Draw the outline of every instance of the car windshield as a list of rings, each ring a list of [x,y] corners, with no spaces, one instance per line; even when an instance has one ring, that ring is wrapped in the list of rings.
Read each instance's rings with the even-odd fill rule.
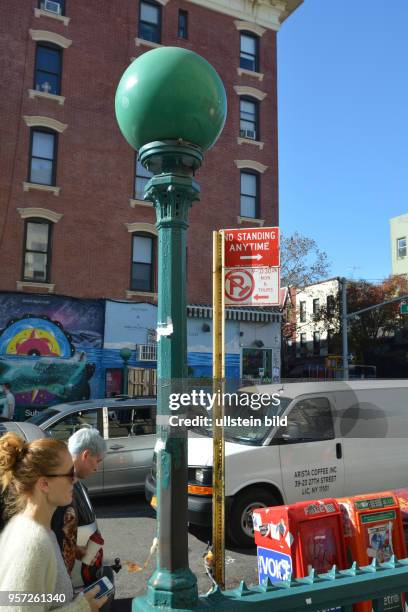
[[[237,403],[224,407],[224,435],[225,441],[254,446],[261,446],[273,427],[278,424],[273,418],[281,415],[292,400],[293,399],[280,396],[278,405],[262,405],[258,408],[259,402],[259,394],[246,394],[249,399],[243,403],[241,400]],[[196,417],[194,424],[188,429],[195,433],[211,437],[213,434],[211,422],[212,411],[203,411],[192,413],[190,410],[188,416],[192,418]],[[207,417],[207,419],[203,418],[198,417]]]
[[[38,413],[28,419],[27,422],[30,423],[40,426],[42,424],[50,418],[55,415],[60,411],[54,410],[56,409],[49,408]]]

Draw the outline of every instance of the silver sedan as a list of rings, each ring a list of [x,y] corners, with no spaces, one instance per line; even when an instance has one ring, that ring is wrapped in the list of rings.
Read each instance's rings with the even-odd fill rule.
[[[37,425],[48,435],[66,441],[74,432],[83,427],[95,427],[106,440],[108,449],[104,460],[99,466],[97,471],[84,481],[91,495],[103,495],[113,493],[129,493],[143,490],[146,476],[152,464],[155,441],[156,419],[156,398],[140,398],[134,399],[111,398],[68,403],[54,406],[30,418],[28,422]]]

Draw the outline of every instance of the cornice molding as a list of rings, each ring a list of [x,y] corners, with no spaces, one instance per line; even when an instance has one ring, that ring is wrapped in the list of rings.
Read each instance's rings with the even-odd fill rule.
[[[60,133],[63,133],[67,127],[67,124],[64,124],[59,121],[55,119],[43,116],[28,116],[24,115],[23,118],[25,122],[28,127],[46,127]]]
[[[44,41],[53,43],[63,48],[67,48],[71,46],[72,41],[65,37],[50,31],[42,30],[38,30],[30,29],[29,32],[32,40],[37,41]]]
[[[128,232],[131,233],[140,232],[144,232],[152,234],[156,236],[158,236],[158,231],[155,225],[154,224],[146,223],[136,222],[134,223],[126,223],[124,224],[127,229]]]
[[[42,218],[50,221],[56,224],[63,216],[63,214],[58,213],[49,209],[41,208],[36,208],[31,207],[27,208],[17,208],[18,213],[22,219],[35,218]]]
[[[282,23],[304,0],[255,0],[248,2],[248,0],[234,0],[234,3],[229,0],[187,0],[192,3],[216,12],[223,13],[235,18],[238,22],[242,22],[275,31],[279,30]]]
[[[257,99],[261,102],[267,95],[266,93],[256,88],[248,86],[243,86],[237,85],[233,87],[238,96],[249,96]]]
[[[234,162],[237,168],[242,169],[251,169],[256,171],[260,173],[264,173],[267,170],[268,166],[262,164],[262,163],[252,160],[235,160]]]
[[[147,208],[153,208],[153,203],[150,201],[145,201],[131,198],[129,201],[130,207],[134,208],[139,206]]]
[[[234,24],[238,31],[249,31],[259,36],[260,38],[266,31],[266,29],[254,23],[251,23],[247,21],[234,20]]]

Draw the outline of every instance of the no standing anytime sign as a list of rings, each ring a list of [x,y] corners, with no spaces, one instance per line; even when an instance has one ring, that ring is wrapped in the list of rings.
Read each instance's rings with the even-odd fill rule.
[[[225,303],[229,305],[244,306],[250,305],[255,306],[267,306],[279,304],[279,227],[256,228],[224,230],[225,284]]]

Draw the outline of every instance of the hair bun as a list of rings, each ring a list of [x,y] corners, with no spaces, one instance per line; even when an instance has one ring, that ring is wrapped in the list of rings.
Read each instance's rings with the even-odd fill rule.
[[[0,480],[3,490],[9,485],[13,477],[14,468],[19,461],[21,461],[28,451],[28,444],[13,432],[9,432],[0,438]]]

